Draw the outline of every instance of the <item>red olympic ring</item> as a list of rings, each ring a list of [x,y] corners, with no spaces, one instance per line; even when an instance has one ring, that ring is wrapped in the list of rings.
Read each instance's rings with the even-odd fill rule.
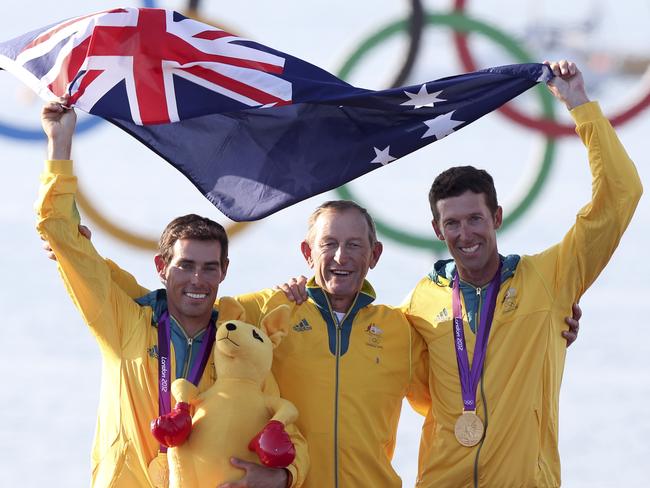
[[[528,128],[540,131],[550,137],[558,137],[571,135],[575,135],[575,126],[571,124],[565,124],[540,117],[532,117],[520,112],[511,102],[499,109],[502,114],[517,123]],[[639,114],[650,105],[650,87],[647,93],[623,111],[608,117],[613,126],[617,126],[622,125]],[[462,33],[458,31],[454,31],[454,42],[460,59],[465,70],[470,71],[475,71],[478,69],[475,61],[469,50],[466,33]],[[453,11],[465,14],[466,0],[454,0],[454,4]]]

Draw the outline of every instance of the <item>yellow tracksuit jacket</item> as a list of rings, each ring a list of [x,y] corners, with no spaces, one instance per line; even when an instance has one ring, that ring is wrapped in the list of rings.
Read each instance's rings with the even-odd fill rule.
[[[92,486],[98,488],[108,487],[139,488],[153,486],[147,471],[148,464],[157,454],[159,445],[149,431],[150,421],[158,416],[158,392],[157,327],[151,325],[155,307],[139,305],[132,299],[146,294],[146,289],[132,286],[133,298],[129,296],[111,278],[111,267],[96,252],[89,240],[80,235],[77,228],[79,220],[74,201],[77,185],[72,169],[72,161],[48,161],[41,177],[41,188],[36,207],[38,217],[37,230],[50,244],[57,257],[59,271],[69,293],[99,345],[102,357],[102,375],[98,417],[92,452]],[[308,459],[304,440],[294,428],[289,427],[297,452],[296,462],[288,468],[293,474],[293,486],[300,486],[307,468]],[[215,382],[216,376],[212,355],[199,384],[199,390],[204,391]],[[278,394],[277,385],[270,377],[265,388],[267,392]],[[171,348],[171,372],[175,379],[176,366],[173,342]],[[219,317],[224,321],[230,317]]]
[[[486,426],[485,439],[475,447],[462,447],[454,437],[454,423],[463,410],[452,327],[450,274],[441,267],[420,281],[403,308],[428,345],[432,407],[426,419],[420,446],[418,486],[430,488],[497,487],[560,487],[560,461],[558,451],[558,406],[566,346],[560,332],[566,328],[563,318],[605,267],[629,222],[642,192],[641,184],[635,168],[597,104],[593,102],[576,107],[572,112],[579,135],[587,148],[592,175],[592,201],[579,212],[574,225],[560,243],[536,255],[522,256],[514,272],[507,274],[500,288],[481,381],[477,390],[477,413]],[[476,337],[465,320],[465,335],[470,362],[474,351]]]
[[[246,310],[248,319],[254,323],[267,311],[282,303],[292,305],[291,330],[275,351],[272,369],[283,397],[293,402],[299,410],[298,427],[307,440],[311,464],[304,486],[311,488],[401,487],[401,481],[390,464],[395,444],[397,426],[403,398],[407,397],[416,410],[425,415],[429,407],[426,351],[422,340],[399,310],[384,305],[373,305],[374,291],[367,281],[339,326],[325,293],[311,279],[307,287],[309,300],[298,306],[287,300],[283,292],[271,290],[236,297]]]

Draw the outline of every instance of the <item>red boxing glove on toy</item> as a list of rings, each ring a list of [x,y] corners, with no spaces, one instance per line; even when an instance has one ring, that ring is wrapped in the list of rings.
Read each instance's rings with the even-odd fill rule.
[[[152,420],[150,427],[153,435],[161,444],[170,447],[174,447],[183,443],[190,434],[192,423],[189,404],[185,402],[180,402],[175,405],[170,413],[162,415],[156,419]]]
[[[295,448],[281,422],[276,420],[271,420],[250,442],[248,447],[250,451],[256,452],[262,464],[268,467],[279,468],[284,468],[292,463],[295,457]]]

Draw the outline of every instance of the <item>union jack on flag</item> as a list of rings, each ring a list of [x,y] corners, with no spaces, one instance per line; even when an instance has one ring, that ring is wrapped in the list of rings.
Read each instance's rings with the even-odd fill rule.
[[[243,40],[224,31],[182,16],[175,12],[156,9],[130,9],[120,8],[76,18],[46,29],[20,50],[14,61],[25,69],[21,77],[36,89],[43,98],[50,99],[71,93],[71,103],[86,112],[128,120],[140,125],[169,123],[206,114],[206,108],[184,89],[185,85],[175,86],[174,77],[181,78],[247,107],[273,106],[291,103],[291,83],[275,76],[283,72],[285,59],[281,56],[232,42]],[[188,96],[190,103],[183,103]],[[126,97],[127,104],[121,98]]]
[[[10,71],[47,101],[69,94],[73,106],[108,120],[139,140],[183,173],[221,211],[234,220],[257,220],[299,201],[337,187],[461,129],[549,76],[548,68],[538,63],[504,66],[380,92],[358,88],[307,62],[168,10],[119,8],[67,20],[0,44],[0,67]]]

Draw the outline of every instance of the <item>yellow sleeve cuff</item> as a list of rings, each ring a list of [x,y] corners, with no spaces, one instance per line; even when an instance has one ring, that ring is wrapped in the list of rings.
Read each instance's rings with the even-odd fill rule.
[[[45,160],[45,172],[62,175],[73,175],[73,169],[72,160]]]
[[[592,101],[580,105],[572,109],[570,113],[574,121],[577,126],[584,123],[591,122],[604,117],[604,115],[600,107],[598,102]]]

